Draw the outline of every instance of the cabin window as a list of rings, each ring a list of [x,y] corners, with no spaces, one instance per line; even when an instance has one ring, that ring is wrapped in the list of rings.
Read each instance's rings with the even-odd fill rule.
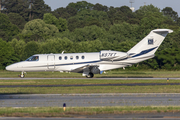
[[[82,55],[82,59],[85,59],[84,55],[83,57]]]
[[[39,61],[39,56],[32,56],[27,59],[25,60],[28,61]]]
[[[79,56],[76,56],[77,61],[79,58]]]
[[[70,56],[70,60],[73,60],[73,56]]]
[[[60,55],[59,60],[62,60],[62,57]]]
[[[69,58],[66,56],[63,58],[66,60]]]

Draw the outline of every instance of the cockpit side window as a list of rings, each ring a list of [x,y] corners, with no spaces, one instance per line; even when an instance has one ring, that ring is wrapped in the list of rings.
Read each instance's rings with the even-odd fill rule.
[[[39,56],[32,56],[30,57],[25,61],[39,61]]]

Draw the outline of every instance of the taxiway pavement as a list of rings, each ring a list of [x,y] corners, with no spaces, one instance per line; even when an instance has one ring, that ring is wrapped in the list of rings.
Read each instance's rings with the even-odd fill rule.
[[[0,85],[0,88],[9,88],[24,87],[77,87],[82,86],[80,87],[93,86],[154,86],[159,85],[157,86],[166,85],[180,85],[180,83],[122,83],[120,84],[80,84],[76,85],[78,84],[64,85]]]
[[[64,102],[65,104],[66,102],[67,107],[90,107],[95,106],[93,107],[100,106],[180,106],[180,94],[178,93],[150,93],[120,93],[116,94],[112,93],[107,93],[109,94],[18,94],[12,95],[4,94],[0,95],[0,107],[62,107]]]

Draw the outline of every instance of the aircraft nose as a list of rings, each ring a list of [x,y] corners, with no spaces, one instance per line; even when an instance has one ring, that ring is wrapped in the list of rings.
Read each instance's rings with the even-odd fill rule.
[[[12,69],[11,65],[7,66],[6,69],[7,71],[11,71]]]
[[[16,67],[17,69],[17,65],[12,64],[12,65],[7,66],[6,69],[8,71],[14,71],[15,69]]]

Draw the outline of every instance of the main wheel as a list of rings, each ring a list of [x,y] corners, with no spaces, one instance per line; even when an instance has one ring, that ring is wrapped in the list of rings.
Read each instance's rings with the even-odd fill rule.
[[[89,78],[93,78],[94,76],[94,74],[92,73],[90,73],[85,77]]]

